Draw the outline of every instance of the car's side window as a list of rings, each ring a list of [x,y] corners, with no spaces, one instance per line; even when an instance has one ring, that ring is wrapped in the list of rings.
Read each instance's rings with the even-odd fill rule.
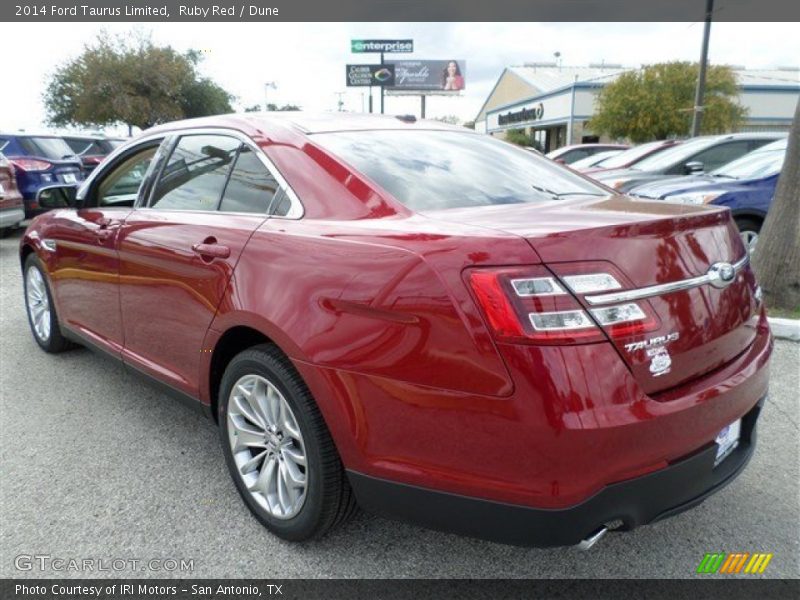
[[[694,157],[691,161],[698,161],[703,163],[705,172],[710,172],[727,163],[745,154],[748,150],[748,141],[736,141],[718,145],[701,152]]]
[[[233,162],[240,144],[236,138],[220,135],[199,134],[182,136],[172,152],[157,182],[150,204],[151,208],[177,210],[216,210],[225,186]]]
[[[100,206],[134,206],[141,185],[149,168],[150,164],[158,149],[158,145],[153,145],[131,156],[109,171],[97,185],[96,204]]]
[[[279,184],[250,147],[242,145],[224,193],[220,206],[220,211],[257,213],[266,215],[269,206],[279,188]]]
[[[276,195],[272,206],[270,210],[270,215],[282,217],[288,215],[292,206],[290,197],[282,188]]]

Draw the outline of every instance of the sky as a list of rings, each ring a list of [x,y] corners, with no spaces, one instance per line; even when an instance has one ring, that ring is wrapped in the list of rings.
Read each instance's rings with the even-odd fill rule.
[[[58,65],[80,54],[84,44],[103,34],[123,34],[136,28],[151,35],[154,42],[184,51],[193,48],[204,52],[200,70],[237,97],[235,109],[265,102],[265,82],[274,82],[277,89],[266,89],[268,102],[278,104],[291,103],[313,111],[336,110],[340,96],[347,111],[360,111],[366,108],[365,88],[345,88],[345,63],[377,62],[378,55],[351,55],[349,39],[414,39],[415,51],[397,58],[466,60],[466,89],[460,97],[429,97],[427,103],[427,118],[455,115],[462,121],[473,120],[505,66],[552,59],[558,51],[563,65],[579,66],[602,61],[630,66],[673,60],[699,60],[703,23],[190,23],[70,23],[0,23],[0,37],[6,50],[0,90],[0,130],[55,131],[47,125],[42,95],[49,77]],[[709,61],[758,68],[799,65],[800,43],[796,23],[713,23],[711,32]],[[386,97],[386,113],[419,114],[419,98]],[[377,91],[373,106],[378,110]]]

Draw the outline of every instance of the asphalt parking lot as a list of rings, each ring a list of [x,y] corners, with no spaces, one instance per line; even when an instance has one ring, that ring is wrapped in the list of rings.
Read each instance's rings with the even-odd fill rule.
[[[758,451],[743,476],[693,511],[631,532],[610,534],[588,553],[573,548],[529,549],[506,546],[440,533],[364,514],[319,542],[299,546],[278,540],[257,524],[238,497],[224,464],[213,424],[132,377],[112,361],[82,349],[55,356],[41,352],[30,335],[23,308],[22,283],[17,256],[18,234],[0,241],[0,525],[0,577],[94,576],[90,573],[16,570],[14,563],[18,555],[44,554],[59,558],[193,559],[194,571],[183,576],[278,578],[330,577],[691,578],[705,552],[773,552],[765,577],[800,578],[800,393],[800,344],[778,341],[773,359],[771,398],[761,418]],[[102,576],[181,576],[177,571],[106,572]]]

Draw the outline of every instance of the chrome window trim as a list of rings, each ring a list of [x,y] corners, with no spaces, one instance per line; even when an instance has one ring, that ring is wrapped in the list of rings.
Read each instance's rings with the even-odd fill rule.
[[[621,303],[689,289],[712,283],[715,279],[711,273],[706,274],[684,280],[641,288],[605,294],[585,296],[586,302],[590,305],[596,305],[614,303]],[[743,257],[731,265],[736,276],[749,262],[750,257],[747,251]]]
[[[179,137],[187,135],[220,135],[232,137],[249,147],[259,159],[267,170],[289,197],[291,204],[289,212],[283,216],[263,214],[269,218],[296,220],[302,218],[305,213],[303,205],[296,193],[277,168],[258,145],[248,136],[239,130],[221,127],[201,127],[197,128],[174,129],[166,130],[140,137],[115,149],[104,160],[111,161],[118,155],[137,145],[150,142],[159,139],[163,141],[172,136]],[[99,169],[95,169],[86,180],[82,182],[81,189],[89,187],[98,174]],[[158,207],[142,206],[137,206],[136,209],[148,208],[158,211]],[[194,212],[220,213],[227,212],[216,210]],[[259,213],[245,213],[254,215]]]

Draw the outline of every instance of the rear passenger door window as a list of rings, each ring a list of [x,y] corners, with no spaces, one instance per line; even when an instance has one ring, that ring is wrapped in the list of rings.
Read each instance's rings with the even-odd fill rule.
[[[279,190],[279,184],[259,158],[254,150],[244,144],[240,150],[221,201],[220,210],[227,212],[257,213],[266,215],[269,207]]]
[[[240,144],[236,138],[220,135],[188,135],[180,137],[159,178],[150,203],[151,208],[171,210],[213,211],[217,209]]]
[[[698,161],[703,163],[704,167],[704,172],[708,173],[727,163],[740,157],[748,152],[749,145],[747,141],[730,142],[713,147],[701,152],[691,159],[691,161]]]

